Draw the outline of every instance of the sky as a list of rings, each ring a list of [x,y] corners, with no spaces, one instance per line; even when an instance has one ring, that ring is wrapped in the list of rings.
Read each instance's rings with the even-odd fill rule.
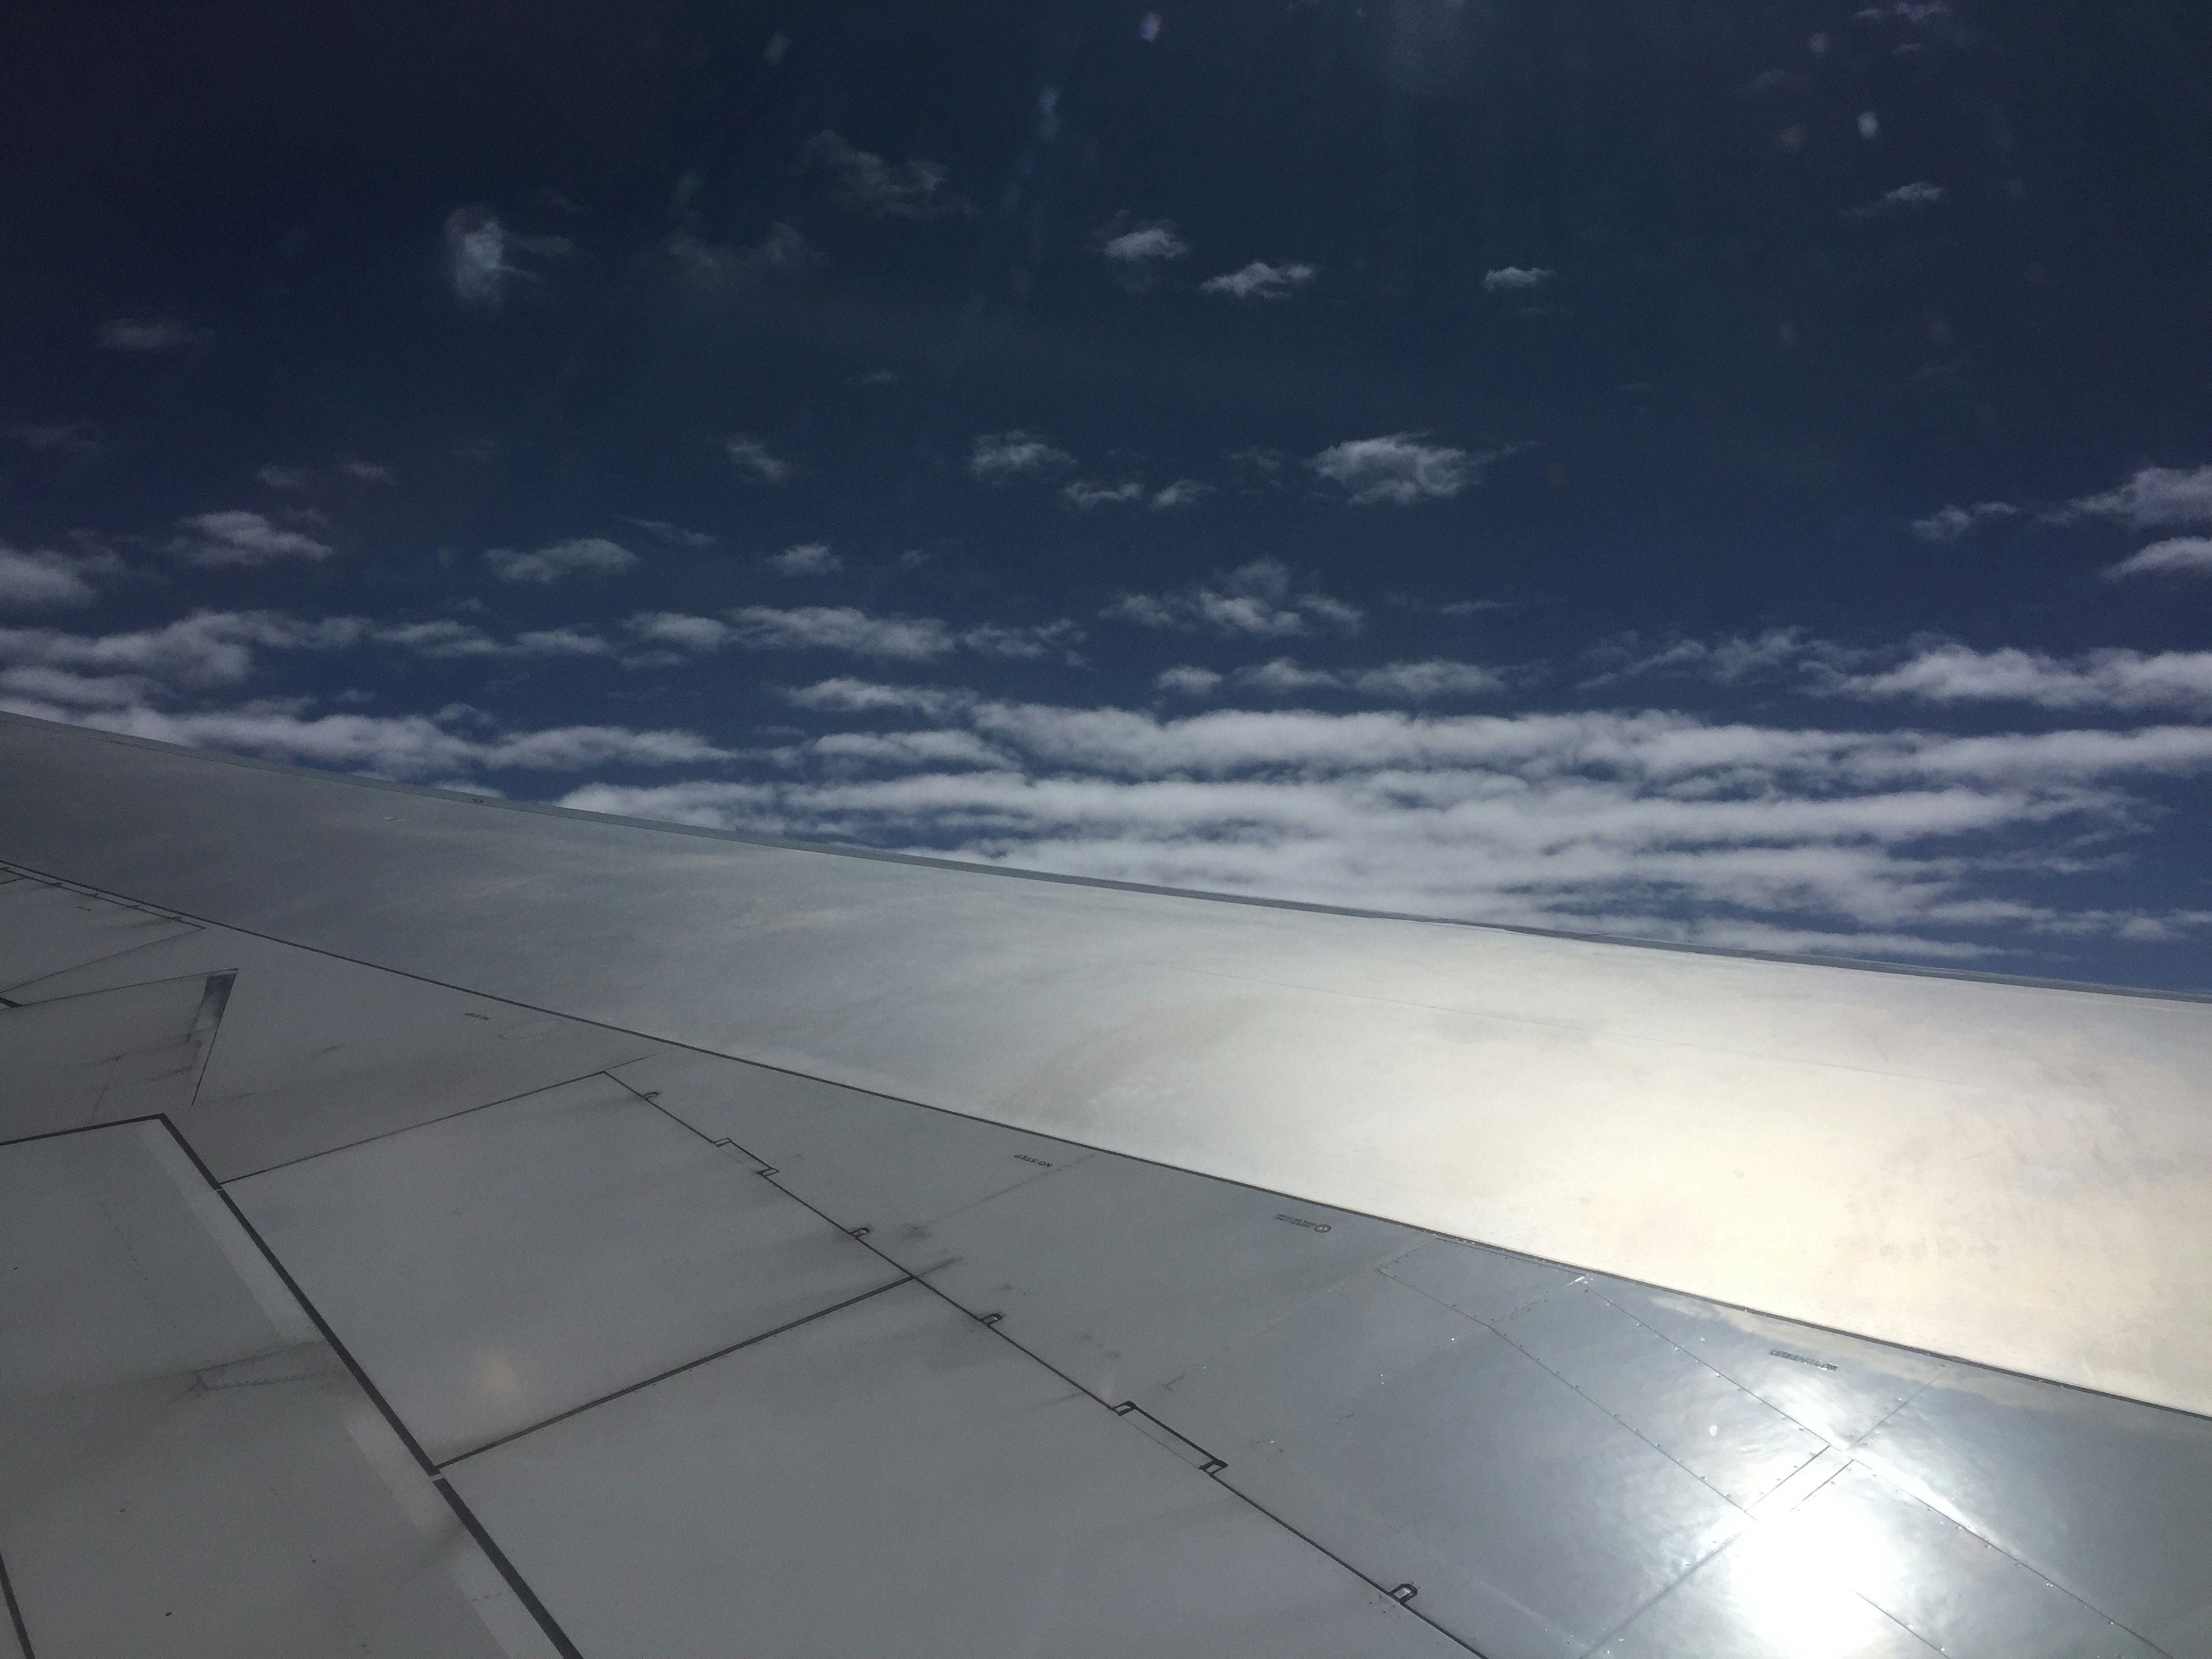
[[[131,11],[21,0],[0,17],[0,708],[283,762],[744,832],[1362,908],[2178,989],[2212,984],[2212,10],[2191,3],[1790,0],[947,0],[947,3],[224,4]]]

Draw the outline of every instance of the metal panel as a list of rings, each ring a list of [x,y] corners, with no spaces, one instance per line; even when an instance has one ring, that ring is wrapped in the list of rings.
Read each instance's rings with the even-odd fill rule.
[[[1500,1334],[1636,1432],[1738,1504],[1750,1505],[1824,1450],[1826,1442],[1583,1286],[1570,1285],[1496,1324]]]
[[[313,1659],[318,1656],[550,1656],[554,1650],[236,1223],[159,1125],[132,1124],[0,1147],[0,1548],[39,1658]]]
[[[2212,1612],[2212,1422],[2136,1404],[1956,1367],[1881,1425],[1859,1448],[1863,1461],[2102,1612],[2154,1642]]]
[[[1147,1406],[1161,1420],[1226,1461],[1220,1479],[1379,1582],[1417,1585],[1416,1607],[1491,1659],[1562,1659],[1583,1653],[1735,1534],[1744,1517],[1708,1487],[1486,1328],[1376,1273],[1361,1274],[1243,1342],[1210,1357]]]
[[[1032,1654],[1079,1659],[1193,1655],[1442,1659],[1462,1650],[1410,1614],[919,1285],[901,1286],[465,1462],[452,1477],[586,1652],[685,1659],[741,1651],[805,1659],[896,1653],[903,1659]]]
[[[868,1226],[880,1245],[1003,1191],[1091,1156],[1089,1149],[792,1074],[716,1057],[673,1052],[615,1071],[615,1074],[711,1138],[732,1141],[777,1171],[778,1182],[848,1227]]]
[[[142,946],[192,932],[191,924],[40,882],[17,879],[0,888],[0,993],[66,968],[137,950]]]
[[[236,969],[237,981],[191,1110],[178,1121],[198,1156],[225,1180],[578,1077],[655,1051],[647,1040],[224,929],[210,928],[131,954],[59,973],[18,989],[14,1000],[36,1003],[134,977]]]
[[[236,1182],[231,1194],[434,1460],[445,1460],[894,1280],[897,1270],[609,1078],[598,1077],[444,1120]]]
[[[9,1139],[131,1117],[179,1111],[189,1103],[230,983],[228,980],[191,976],[0,1011],[0,1139]]]
[[[2199,1410],[2212,1410],[2212,1251],[2201,1247],[2212,1189],[2212,1005],[1725,957],[1138,891],[744,842],[287,773],[11,718],[0,721],[0,856],[205,917],[550,1009],[1504,1247],[2000,1366]]]
[[[1007,1335],[1103,1399],[1115,1404],[1179,1376],[1211,1352],[1283,1318],[1322,1290],[1413,1247],[1420,1236],[1390,1224],[1103,1154],[1049,1172],[927,1227],[871,1237],[871,1242],[974,1313],[999,1315]]]
[[[1382,1270],[1402,1284],[1484,1322],[1494,1322],[1577,1279],[1572,1269],[1456,1241],[1430,1240],[1413,1253],[1387,1265]]]

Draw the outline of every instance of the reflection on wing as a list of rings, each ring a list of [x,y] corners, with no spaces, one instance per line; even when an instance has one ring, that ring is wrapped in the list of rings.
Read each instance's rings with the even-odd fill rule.
[[[428,817],[415,850],[550,839],[579,884],[629,842],[713,855],[721,844],[610,826],[562,844],[570,822],[36,732],[0,765],[9,791],[65,743],[125,778],[148,757],[203,784],[179,813],[215,812],[234,779],[295,793],[289,829],[244,870],[158,868],[178,852],[118,819],[64,869],[37,823],[0,815],[0,1565],[29,1655],[935,1653],[1613,1656],[2212,1654],[2212,1419],[1790,1319],[1480,1243],[1316,1190],[1224,1179],[1176,1053],[1093,1060],[1086,1133],[1042,1133],[997,1097],[922,1104],[766,1059],[868,1052],[866,1029],[910,1031],[913,983],[859,956],[840,1010],[792,1013],[772,1055],[669,1040],[681,1019],[598,1020],[610,1000],[699,1011],[764,982],[756,963],[821,949],[760,900],[723,940],[724,979],[640,981],[619,923],[549,884],[501,900],[538,919],[527,971],[571,991],[518,1003],[470,983],[497,939],[447,974],[337,947],[362,910],[421,902],[347,870],[312,884],[349,801]],[[2202,1006],[2037,992],[2130,1033],[2143,1018],[2176,1045],[2203,1039]],[[1002,939],[947,939],[927,1015],[954,1019]],[[1127,1147],[1127,1120],[1190,1128],[1185,1159]],[[940,1056],[993,1038],[988,1011],[938,1039]],[[1341,1115],[1388,1131],[1387,1100],[1347,1095]],[[250,919],[207,901],[259,882],[270,890]],[[1066,1068],[1034,1091],[1070,1099]],[[1302,1132],[1293,1097],[1274,1133]]]

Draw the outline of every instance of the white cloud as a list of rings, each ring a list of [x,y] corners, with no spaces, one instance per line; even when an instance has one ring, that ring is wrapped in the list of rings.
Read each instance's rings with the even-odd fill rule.
[[[1508,682],[1497,672],[1475,664],[1438,659],[1390,663],[1368,668],[1331,670],[1308,667],[1286,656],[1239,668],[1231,678],[1239,688],[1277,696],[1292,696],[1316,690],[1346,691],[1380,700],[1421,702],[1440,698],[1490,695],[1504,689]]]
[[[1255,259],[1236,271],[1216,276],[1200,284],[1200,291],[1243,300],[1278,300],[1289,298],[1312,281],[1318,273],[1315,266],[1303,263],[1288,263],[1279,265]]]
[[[1451,498],[1461,493],[1474,479],[1486,458],[1474,457],[1460,449],[1423,443],[1417,434],[1403,433],[1339,443],[1311,457],[1308,464],[1317,474],[1343,487],[1354,504],[1408,505],[1423,500]]]
[[[769,567],[777,574],[787,577],[799,578],[830,575],[843,570],[843,562],[826,544],[811,543],[794,545],[766,560]]]
[[[1924,541],[1946,544],[1959,540],[1981,524],[1995,520],[2017,516],[2020,509],[2008,502],[1991,501],[1976,503],[1970,507],[1948,505],[1929,516],[1912,521],[1912,532]]]
[[[1925,181],[1916,181],[1892,189],[1869,205],[1848,210],[1846,216],[1865,218],[1884,215],[1926,210],[1940,204],[1947,199],[1948,192],[1944,187]]]
[[[2189,469],[2142,468],[2113,490],[2076,499],[2057,515],[2063,519],[2085,515],[2108,518],[2144,528],[2212,522],[2212,465]]]
[[[1802,628],[1774,628],[1755,635],[1728,636],[1714,640],[1680,639],[1654,647],[1632,635],[1601,646],[1588,654],[1603,671],[1583,683],[1586,688],[1600,687],[1620,680],[1647,676],[1680,676],[1731,684],[1785,674],[1830,675],[1856,659],[1856,653],[1813,639]]]
[[[1224,676],[1217,672],[1199,666],[1187,665],[1169,668],[1157,676],[1153,684],[1162,691],[1182,696],[1205,696],[1212,695],[1224,681]]]
[[[94,598],[94,590],[87,578],[83,561],[47,550],[21,550],[0,542],[0,608],[27,608],[87,605]]]
[[[696,653],[715,651],[729,642],[734,631],[727,623],[713,617],[669,612],[647,612],[630,617],[624,627],[641,642],[665,645]]]
[[[444,234],[447,252],[449,278],[456,297],[464,303],[496,309],[501,301],[505,281],[514,270],[507,262],[507,234],[498,218],[481,208],[464,207],[454,210],[445,221]]]
[[[639,556],[620,544],[602,538],[577,538],[558,542],[531,552],[502,548],[486,550],[484,558],[501,581],[520,583],[548,584],[574,574],[619,574],[637,564]]]
[[[2212,652],[2148,653],[2123,649],[2097,650],[2070,658],[2014,648],[1978,651],[1958,644],[1931,647],[1882,672],[1843,678],[1833,688],[1842,694],[1864,697],[1909,697],[1932,702],[2018,702],[2052,710],[2136,712],[2162,708],[2212,714]]]
[[[207,567],[259,565],[292,557],[317,562],[332,556],[333,548],[300,532],[282,528],[260,513],[237,509],[207,513],[179,520],[182,534],[169,544],[169,551],[188,563]]]
[[[817,252],[793,226],[779,222],[771,225],[758,243],[748,245],[709,244],[686,228],[672,233],[662,248],[695,293],[719,302],[750,293],[768,278],[800,274],[817,262]]]
[[[1111,484],[1094,480],[1077,480],[1064,485],[1061,494],[1064,499],[1077,508],[1085,510],[1099,506],[1126,504],[1145,501],[1146,495],[1146,487],[1139,482],[1126,481]]]
[[[254,671],[256,648],[314,651],[337,649],[359,643],[369,630],[362,618],[337,617],[310,621],[276,612],[201,611],[159,628],[101,635],[75,634],[52,629],[0,629],[0,665],[22,665],[135,675],[191,689],[240,684]]]
[[[9,428],[9,436],[34,452],[58,456],[81,465],[97,460],[106,453],[106,446],[99,436],[97,428],[88,421],[61,423],[20,423]]]
[[[736,471],[753,482],[779,485],[787,481],[792,471],[790,464],[772,455],[762,441],[747,434],[734,434],[724,440],[724,450]]]
[[[886,659],[924,660],[956,649],[957,635],[945,622],[937,618],[873,615],[851,606],[814,606],[782,609],[752,605],[730,611],[731,642],[746,648],[775,650],[830,650]]]
[[[383,464],[356,460],[349,460],[340,464],[340,471],[356,481],[386,484],[396,483],[396,474],[391,467]]]
[[[514,659],[611,656],[614,648],[602,637],[584,629],[570,628],[526,631],[505,641],[471,625],[446,618],[421,623],[376,626],[365,636],[374,642],[433,659]]]
[[[1482,281],[1483,290],[1490,294],[1526,292],[1540,288],[1555,279],[1556,272],[1546,268],[1509,266],[1487,270]]]
[[[2150,574],[2212,574],[2212,538],[2193,537],[2166,539],[2145,548],[2128,558],[2107,568],[2103,574],[2107,580]]]
[[[626,517],[624,521],[645,531],[657,538],[671,544],[689,549],[701,549],[715,544],[718,538],[711,534],[690,529],[666,520],[647,518]]]
[[[258,468],[255,476],[267,488],[286,493],[301,493],[309,489],[313,482],[306,470],[271,465]]]
[[[1041,436],[1018,428],[998,433],[980,434],[974,439],[969,462],[969,475],[985,484],[1000,485],[1060,471],[1074,464],[1073,456],[1055,447]]]
[[[1119,599],[1102,613],[1109,617],[1152,628],[1198,630],[1255,638],[1298,636],[1318,631],[1358,632],[1364,617],[1359,608],[1316,591],[1296,591],[1287,566],[1279,560],[1263,557],[1212,580],[1159,595],[1130,594]]]
[[[873,216],[921,220],[948,216],[972,217],[977,210],[972,204],[945,189],[950,174],[943,166],[925,160],[889,164],[879,155],[855,149],[835,131],[823,131],[807,142],[804,157],[810,165],[827,169],[837,179],[839,199]]]
[[[1185,258],[1191,249],[1170,222],[1157,219],[1112,232],[1103,240],[1100,251],[1106,258],[1127,267],[1141,267]]]
[[[102,349],[135,354],[155,354],[174,350],[205,339],[207,331],[173,318],[141,316],[115,319],[101,323],[96,332],[96,342]]]
[[[1212,486],[1196,479],[1180,478],[1164,486],[1152,495],[1150,505],[1153,511],[1172,511],[1193,506],[1213,491]]]
[[[2212,921],[2200,912],[2069,911],[2010,890],[2081,866],[2055,854],[2081,836],[2124,836],[2141,818],[2130,781],[2212,772],[2212,729],[2182,727],[1961,738],[1921,732],[1860,732],[1727,725],[1654,712],[1437,717],[1388,712],[1216,711],[1170,719],[1132,710],[1004,702],[960,691],[840,680],[791,695],[800,707],[862,719],[916,716],[974,742],[933,749],[915,731],[833,732],[798,748],[778,778],[578,790],[569,805],[805,838],[848,839],[1082,874],[1437,915],[1679,937],[1763,947],[1973,957],[2031,933],[2197,938]],[[1164,689],[1203,696],[1211,670],[1164,676]]]

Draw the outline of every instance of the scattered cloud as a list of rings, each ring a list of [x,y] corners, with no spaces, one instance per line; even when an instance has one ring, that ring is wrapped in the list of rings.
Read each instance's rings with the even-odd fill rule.
[[[1196,479],[1181,478],[1165,485],[1152,495],[1150,504],[1153,511],[1173,511],[1194,506],[1214,490],[1212,486]]]
[[[2085,516],[2106,518],[2143,528],[2212,522],[2212,465],[2187,469],[2143,467],[2113,490],[2075,499],[2055,515],[2063,520]]]
[[[968,466],[970,475],[983,484],[1000,485],[1060,471],[1073,465],[1073,456],[1055,447],[1040,435],[1019,428],[993,434],[978,434],[973,441]]]
[[[844,568],[843,560],[825,544],[811,543],[794,545],[766,560],[769,568],[781,575],[795,578],[823,576],[836,574]]]
[[[836,179],[839,200],[872,216],[922,220],[950,216],[971,217],[978,211],[973,204],[945,190],[949,171],[937,163],[917,160],[893,165],[877,155],[855,149],[834,130],[817,133],[805,147],[804,158],[807,165],[829,171]]]
[[[526,254],[550,259],[566,258],[575,252],[574,244],[558,235],[529,235],[514,233],[495,215],[481,206],[462,206],[449,214],[444,226],[448,277],[456,298],[463,303],[496,312],[501,307],[507,286],[517,278],[538,282],[537,274],[512,262],[514,255]]]
[[[2103,574],[2109,580],[2153,574],[2212,574],[2212,538],[2192,537],[2167,539],[2150,545],[2126,559],[2107,568]]]
[[[718,538],[712,534],[694,530],[662,520],[626,516],[623,521],[644,531],[656,538],[670,545],[696,550],[714,545]]]
[[[1156,629],[1210,632],[1250,638],[1292,637],[1327,631],[1356,634],[1364,623],[1364,614],[1358,607],[1316,591],[1297,591],[1288,567],[1279,560],[1264,557],[1200,583],[1159,594],[1125,594],[1102,613],[1109,618]]]
[[[1100,506],[1125,504],[1146,501],[1147,492],[1141,482],[1127,481],[1109,484],[1097,480],[1079,480],[1071,482],[1063,487],[1062,496],[1071,506],[1085,510]]]
[[[1486,293],[1523,293],[1539,289],[1555,279],[1557,272],[1546,268],[1509,266],[1487,270],[1482,281],[1482,286]]]
[[[254,477],[267,488],[284,493],[304,493],[311,488],[312,478],[306,470],[270,465],[258,468]]]
[[[364,636],[374,642],[435,660],[514,660],[555,658],[608,657],[615,653],[610,643],[594,632],[573,627],[521,633],[505,641],[473,626],[447,618],[414,623],[382,625],[368,629]]]
[[[180,534],[167,545],[169,552],[188,563],[203,567],[258,566],[285,559],[323,560],[333,556],[333,548],[299,531],[280,527],[259,513],[235,508],[194,515],[179,520]]]
[[[1212,695],[1223,683],[1225,677],[1218,672],[1195,665],[1186,665],[1170,668],[1158,674],[1154,682],[1156,688],[1162,691],[1182,696],[1205,696]]]
[[[2014,648],[1978,651],[1962,645],[1947,644],[1923,650],[1900,664],[1875,673],[1842,677],[1832,685],[1837,693],[1860,697],[1907,697],[1931,702],[2014,702],[2051,710],[2136,712],[2164,708],[2212,715],[2212,652],[2144,653],[2123,649],[2097,650],[2071,657]]]
[[[1583,683],[1587,690],[1634,678],[1677,676],[1732,685],[1780,675],[1800,675],[1808,672],[1831,676],[1854,656],[1842,648],[1815,641],[1802,628],[1774,628],[1754,635],[1728,636],[1715,640],[1679,639],[1655,646],[1633,635],[1599,646],[1587,654],[1601,672]]]
[[[1948,192],[1944,187],[1925,181],[1916,181],[1892,189],[1869,205],[1846,210],[1846,217],[1867,218],[1897,213],[1923,210],[1939,205],[1947,199]]]
[[[25,609],[81,605],[92,602],[96,592],[88,577],[104,562],[46,550],[20,550],[0,541],[0,608]],[[119,569],[119,562],[106,561],[107,566]]]
[[[1311,264],[1287,263],[1279,265],[1255,259],[1236,271],[1215,276],[1200,284],[1200,292],[1243,300],[1279,300],[1289,298],[1313,281],[1319,272]]]
[[[110,319],[100,325],[94,337],[101,349],[137,354],[157,354],[176,350],[208,338],[207,331],[175,318],[138,316]]]
[[[574,574],[618,574],[637,564],[638,556],[619,544],[603,538],[578,538],[558,542],[530,552],[502,548],[489,550],[483,556],[499,579],[507,582],[548,584]]]
[[[1486,459],[1460,449],[1422,442],[1420,434],[1401,433],[1336,444],[1311,457],[1307,464],[1320,476],[1343,487],[1353,505],[1408,505],[1420,501],[1455,497],[1475,479]]]
[[[76,465],[88,465],[102,458],[106,447],[99,436],[97,428],[88,421],[52,424],[21,423],[10,428],[8,434],[14,441],[35,452],[52,455]]]
[[[2020,509],[2009,503],[1989,500],[1966,507],[1948,505],[1929,516],[1912,521],[1911,531],[1920,539],[1935,544],[1948,544],[1958,541],[1980,525],[1992,520],[2018,516]]]
[[[1170,222],[1159,219],[1131,223],[1124,215],[1117,218],[1101,239],[1100,252],[1108,260],[1128,268],[1143,268],[1183,258],[1191,249]]]
[[[772,223],[757,243],[726,245],[708,242],[687,227],[672,233],[662,248],[692,289],[709,300],[720,301],[747,293],[769,277],[797,276],[814,264],[817,257],[812,246],[793,226],[780,222]]]
[[[939,656],[956,649],[957,636],[947,624],[938,618],[874,615],[850,606],[813,606],[787,609],[755,605],[731,611],[730,642],[747,648],[773,650],[831,650],[871,658],[915,661]]]
[[[761,441],[745,434],[732,434],[723,441],[725,453],[736,471],[752,482],[780,486],[787,481],[793,471],[790,463],[775,457]]]
[[[341,463],[339,470],[347,476],[359,482],[390,484],[398,482],[393,469],[386,465],[355,459]]]
[[[257,650],[319,651],[341,648],[361,642],[368,627],[360,618],[343,617],[311,621],[276,612],[200,611],[161,627],[101,635],[71,633],[52,629],[0,629],[0,665],[37,667],[105,675],[125,675],[190,690],[242,684],[255,671]]]

